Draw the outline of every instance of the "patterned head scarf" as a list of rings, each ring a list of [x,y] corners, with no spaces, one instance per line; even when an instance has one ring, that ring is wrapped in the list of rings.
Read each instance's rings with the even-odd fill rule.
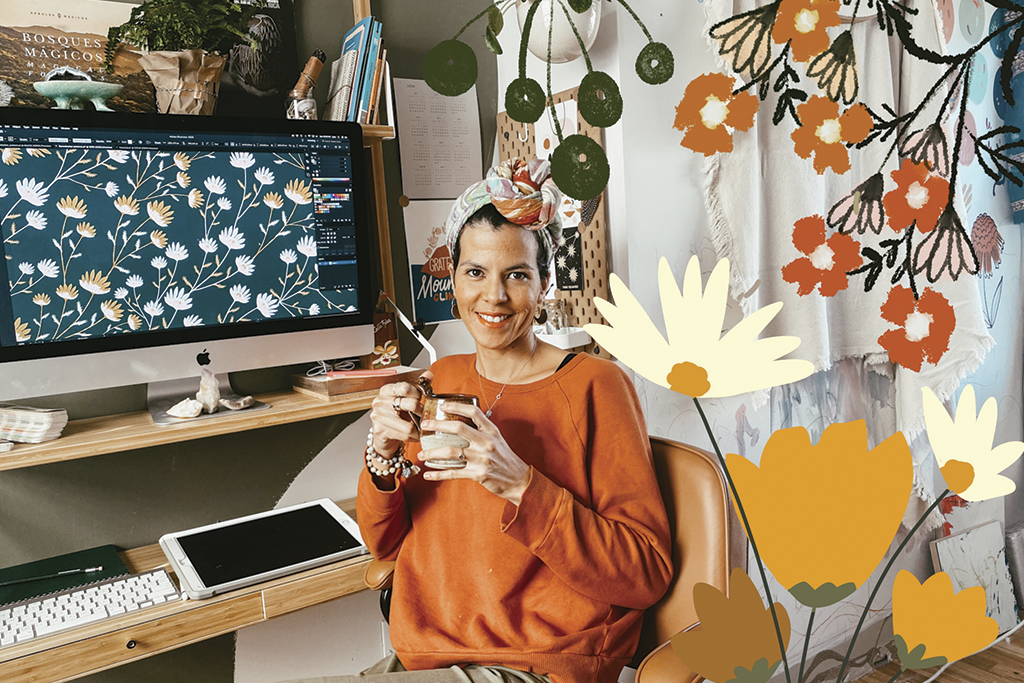
[[[532,231],[540,231],[543,246],[541,257],[546,261],[550,261],[561,238],[560,206],[562,198],[560,192],[551,179],[549,161],[534,158],[528,161],[515,156],[490,169],[485,179],[469,187],[456,201],[451,210],[445,225],[446,237],[449,253],[454,254],[454,247],[467,221],[480,209],[489,204],[493,204],[499,213],[510,222]]]

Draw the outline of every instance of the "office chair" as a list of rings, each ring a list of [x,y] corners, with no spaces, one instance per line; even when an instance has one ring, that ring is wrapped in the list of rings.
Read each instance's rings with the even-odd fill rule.
[[[693,604],[692,587],[699,582],[708,583],[727,595],[729,574],[733,566],[746,566],[746,541],[736,515],[731,512],[731,502],[726,482],[714,455],[697,448],[659,437],[650,437],[656,472],[670,522],[674,576],[664,596],[645,612],[639,645],[632,664],[637,668],[636,683],[698,683],[705,680],[687,667],[675,654],[669,642],[671,637],[684,629],[700,627]],[[390,605],[390,589],[394,563],[374,560],[365,570],[364,580],[368,588],[381,591],[381,609],[386,619]]]

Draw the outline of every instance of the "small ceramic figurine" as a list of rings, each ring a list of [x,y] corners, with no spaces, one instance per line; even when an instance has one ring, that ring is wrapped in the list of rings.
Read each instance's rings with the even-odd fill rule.
[[[86,72],[66,66],[53,69],[47,73],[44,81],[36,82],[32,84],[37,92],[56,101],[58,109],[83,109],[85,101],[91,102],[97,111],[114,111],[105,105],[105,101],[123,90],[123,85],[94,81]]]
[[[208,413],[214,413],[220,408],[220,398],[219,381],[210,369],[204,367],[201,371],[200,388],[196,395],[196,400],[202,405],[202,409]]]

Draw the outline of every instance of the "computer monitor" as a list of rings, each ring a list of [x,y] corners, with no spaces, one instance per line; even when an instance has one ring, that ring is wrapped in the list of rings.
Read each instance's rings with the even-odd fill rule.
[[[354,123],[132,114],[0,107],[0,401],[126,385],[186,379],[194,391],[203,361],[219,373],[367,354],[372,348],[371,228],[367,215],[368,188],[360,127]]]

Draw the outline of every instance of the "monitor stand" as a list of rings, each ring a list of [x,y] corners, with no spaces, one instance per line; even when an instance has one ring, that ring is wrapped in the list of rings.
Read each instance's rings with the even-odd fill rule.
[[[169,425],[185,423],[197,420],[214,419],[270,408],[270,405],[256,400],[250,407],[239,410],[232,410],[222,407],[215,413],[203,413],[193,418],[179,418],[168,414],[167,410],[186,398],[194,398],[199,388],[199,376],[187,379],[152,382],[147,385],[147,402],[150,415],[155,425]],[[222,398],[242,398],[233,389],[227,374],[216,374]]]

